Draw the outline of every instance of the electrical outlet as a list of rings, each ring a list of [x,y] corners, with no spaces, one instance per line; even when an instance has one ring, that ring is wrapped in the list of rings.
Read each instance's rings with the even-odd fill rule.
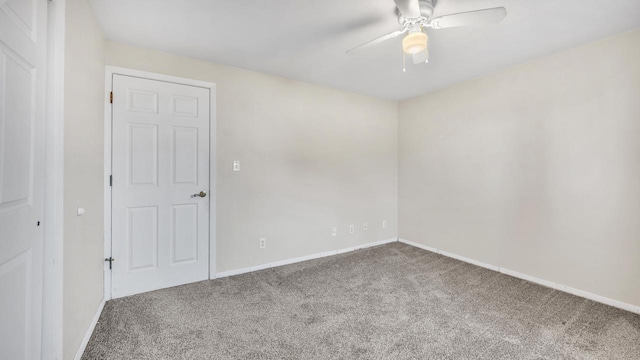
[[[266,238],[260,238],[259,241],[259,247],[262,249],[266,248]]]
[[[382,228],[385,229],[387,228],[387,221],[385,220],[383,220],[382,224]]]
[[[333,237],[337,236],[337,229],[338,228],[334,227],[332,229],[332,236],[335,236]]]
[[[350,225],[349,230],[349,231],[351,234],[355,233],[355,225]]]
[[[233,161],[233,171],[235,172],[239,172],[240,170],[240,161]]]
[[[363,231],[367,231],[368,229],[368,225],[367,223],[363,223],[363,227],[362,225]]]

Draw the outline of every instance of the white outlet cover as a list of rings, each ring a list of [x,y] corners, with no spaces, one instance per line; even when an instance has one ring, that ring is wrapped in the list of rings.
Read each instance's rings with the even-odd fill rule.
[[[240,161],[233,161],[233,171],[237,172],[240,171]]]
[[[385,229],[387,228],[387,222],[385,219],[382,223],[382,228]]]
[[[363,229],[364,231],[368,230],[368,224],[367,223],[363,223]]]
[[[350,225],[349,230],[349,231],[351,234],[355,233],[355,227],[354,225]]]
[[[332,236],[337,236],[337,228],[335,227],[333,228],[332,229]]]
[[[266,248],[266,238],[260,238],[259,240],[259,244],[260,248]]]

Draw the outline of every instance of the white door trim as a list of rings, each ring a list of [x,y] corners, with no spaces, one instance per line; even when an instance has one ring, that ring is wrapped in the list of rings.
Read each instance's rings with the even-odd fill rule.
[[[45,174],[44,205],[43,230],[44,234],[43,267],[44,272],[42,338],[42,349],[41,358],[45,360],[62,359],[63,355],[63,244],[64,188],[64,101],[65,49],[65,0],[47,1],[47,66],[45,140]]]
[[[209,82],[154,73],[113,66],[106,66],[105,77],[105,116],[104,120],[105,131],[104,174],[105,178],[104,199],[104,247],[105,259],[111,255],[111,229],[112,195],[110,183],[110,179],[112,164],[112,109],[110,102],[110,94],[112,90],[112,83],[113,75],[121,75],[130,76],[152,80],[156,80],[191,86],[206,88],[210,90],[210,170],[210,182],[209,193],[210,197],[209,226],[209,279],[215,278],[216,270],[216,151],[216,84]],[[109,265],[105,261],[104,274],[104,292],[106,301],[112,299],[111,271],[109,271]],[[117,98],[117,93],[113,96]]]

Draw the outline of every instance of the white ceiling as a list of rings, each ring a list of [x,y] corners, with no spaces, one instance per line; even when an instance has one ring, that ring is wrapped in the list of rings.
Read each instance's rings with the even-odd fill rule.
[[[426,93],[572,47],[640,27],[640,0],[438,0],[434,16],[504,5],[509,13],[503,23],[479,27],[429,30],[430,64],[407,66],[407,73],[402,72],[402,54],[400,37],[357,55],[345,56],[345,51],[368,40],[399,28],[394,12],[394,0],[103,0],[90,0],[108,39],[233,66],[329,86],[354,92],[392,99],[403,99]]]

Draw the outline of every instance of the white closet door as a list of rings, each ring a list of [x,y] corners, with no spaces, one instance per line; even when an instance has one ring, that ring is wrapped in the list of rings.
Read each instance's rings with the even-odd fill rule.
[[[114,74],[113,80],[112,227],[112,293],[114,298],[173,286],[207,279],[209,262],[209,124],[210,98],[209,89]]]
[[[43,265],[43,228],[46,224],[41,224],[43,211],[44,159],[46,41],[46,14],[47,2],[43,0],[0,0],[0,359],[39,359],[41,348]]]

